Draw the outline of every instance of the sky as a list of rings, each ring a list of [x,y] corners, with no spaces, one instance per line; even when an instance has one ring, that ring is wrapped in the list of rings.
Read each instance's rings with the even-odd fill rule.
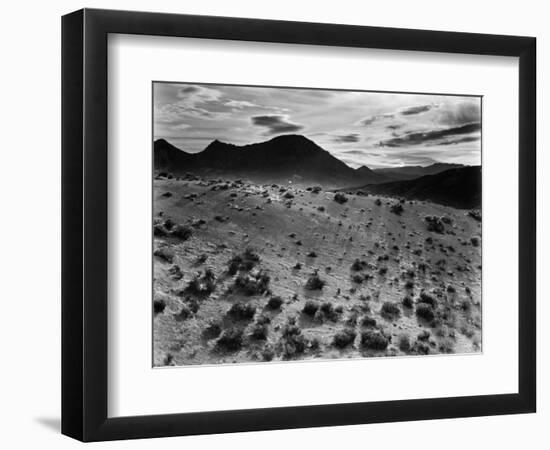
[[[214,139],[238,145],[265,141],[282,134],[301,134],[312,140],[324,149],[354,168],[364,165],[370,168],[396,167],[406,165],[426,166],[438,162],[481,165],[481,99],[477,97],[375,92],[259,87],[155,82],[153,86],[153,113],[154,139],[163,138],[182,150],[192,153],[202,151]]]

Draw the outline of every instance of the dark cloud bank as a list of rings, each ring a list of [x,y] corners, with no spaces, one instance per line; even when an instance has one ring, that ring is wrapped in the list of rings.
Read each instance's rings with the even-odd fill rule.
[[[255,116],[251,118],[253,124],[257,126],[264,127],[267,129],[265,134],[269,135],[273,134],[282,133],[291,133],[296,132],[304,128],[302,125],[293,123],[288,120],[285,116],[279,115],[262,115],[260,116]]]

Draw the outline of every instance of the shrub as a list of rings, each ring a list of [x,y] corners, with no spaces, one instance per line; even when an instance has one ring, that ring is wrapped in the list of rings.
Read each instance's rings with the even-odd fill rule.
[[[171,353],[167,353],[164,358],[163,361],[163,365],[166,366],[170,366],[174,365],[174,358],[172,354]]]
[[[228,312],[229,316],[236,320],[250,320],[253,318],[256,311],[256,307],[248,303],[236,303],[231,306]]]
[[[397,304],[390,302],[384,302],[381,308],[381,315],[385,318],[389,320],[394,320],[400,317],[401,313],[401,311]]]
[[[223,350],[232,352],[240,350],[242,346],[242,340],[243,330],[236,328],[230,328],[223,331],[221,335],[216,342],[216,347]]]
[[[431,333],[427,330],[423,330],[422,332],[418,334],[417,339],[420,341],[424,342],[428,341],[431,335]]]
[[[270,345],[265,345],[261,352],[262,359],[267,362],[272,361],[275,355],[275,353],[273,349]]]
[[[376,320],[373,318],[368,316],[364,316],[360,321],[360,325],[363,327],[368,328],[375,328],[377,324]]]
[[[439,217],[433,216],[427,216],[426,215],[425,220],[427,223],[427,230],[441,234],[443,233],[445,229],[443,223]]]
[[[478,237],[472,237],[470,241],[471,241],[472,246],[477,247],[480,245],[480,241]]]
[[[190,281],[185,289],[185,293],[195,295],[201,297],[210,295],[214,291],[215,287],[215,276],[211,269],[206,269],[203,275],[201,272],[193,277],[194,278]]]
[[[403,213],[404,209],[401,203],[393,203],[390,208],[390,212],[391,212],[397,215],[401,215]]]
[[[339,193],[339,192],[334,195],[333,200],[340,204],[343,204],[347,202],[348,200],[348,199],[343,193]]]
[[[317,209],[319,212],[323,212],[325,211],[325,207],[323,206],[318,206]]]
[[[368,263],[366,261],[358,260],[360,259],[355,259],[351,266],[351,270],[354,271],[360,271],[364,270],[368,267]]]
[[[468,212],[468,216],[479,222],[483,221],[482,220],[481,210],[480,212],[480,210],[474,209],[475,210],[471,210]]]
[[[282,196],[286,199],[292,199],[294,198],[294,194],[292,194],[292,193],[288,191]]]
[[[170,192],[168,191],[164,193],[163,192],[162,197],[168,198],[172,196],[173,194]]]
[[[213,321],[208,323],[203,332],[203,336],[207,339],[212,339],[217,337],[220,335],[222,330],[221,323],[216,321]]]
[[[320,278],[317,271],[314,271],[310,276],[306,282],[305,288],[308,290],[320,290],[325,286],[326,282]]]
[[[399,336],[398,343],[398,347],[401,351],[405,352],[409,352],[411,350],[411,346],[410,341],[408,335],[402,334],[404,335]]]
[[[311,317],[313,317],[315,314],[319,309],[319,304],[316,302],[311,300],[307,300],[302,310],[303,313]]]
[[[389,343],[388,339],[382,332],[378,331],[367,330],[361,333],[361,346],[366,349],[378,351],[381,351],[386,349]]]
[[[338,348],[342,349],[348,347],[346,346],[352,345],[356,337],[356,333],[353,329],[349,328],[345,328],[344,330],[339,331],[334,335],[333,340],[333,345]]]
[[[176,314],[176,319],[179,320],[185,320],[192,316],[193,313],[192,312],[189,307],[185,304],[183,304],[181,309],[179,313]]]
[[[411,297],[409,296],[405,296],[402,300],[402,305],[407,308],[412,308],[414,304],[414,303]]]
[[[158,314],[162,313],[165,309],[166,307],[166,303],[164,299],[155,299],[153,303],[153,307],[155,315]]]
[[[311,192],[315,194],[318,194],[322,190],[321,186],[315,186],[311,188]]]
[[[232,257],[228,264],[228,273],[231,275],[235,275],[239,271],[249,271],[260,261],[260,257],[255,253],[253,249],[247,248],[242,254],[236,255]]]
[[[323,318],[325,318],[332,321],[338,321],[339,315],[342,311],[343,310],[339,308],[335,309],[332,303],[328,302],[323,302],[320,307],[318,312],[322,313]]]
[[[429,345],[423,342],[416,341],[412,349],[415,353],[423,355],[427,355],[430,353],[430,349]]]
[[[248,296],[263,294],[267,290],[270,280],[270,278],[265,271],[259,270],[253,273],[242,273],[235,279],[234,286],[245,295]]]
[[[308,253],[307,256],[308,257],[312,258],[316,258],[317,256],[316,252],[314,251],[312,251]]]
[[[275,310],[280,309],[280,308],[283,303],[283,299],[279,296],[274,296],[270,298],[267,303],[267,308],[273,310]]]
[[[424,303],[419,303],[416,307],[416,316],[429,322],[430,322],[435,319],[435,315],[433,307],[428,304]]]
[[[405,287],[406,289],[411,290],[414,288],[414,282],[410,280],[408,280],[407,282],[406,280]]]
[[[353,274],[351,278],[352,282],[357,283],[355,284],[360,284],[364,281],[364,277],[360,274]]]
[[[418,301],[421,303],[424,303],[429,305],[435,308],[437,305],[437,300],[432,296],[424,292],[422,292]]]
[[[382,276],[386,274],[388,270],[387,267],[381,267],[378,271],[378,273]]]
[[[165,228],[164,228],[162,224],[155,224],[153,227],[153,232],[154,236],[159,237],[163,237],[167,236],[167,232]]]
[[[268,332],[268,324],[270,323],[270,319],[265,316],[260,316],[256,322],[253,326],[251,330],[250,337],[257,340],[266,340]]]
[[[181,269],[178,265],[174,265],[169,268],[168,272],[171,278],[175,280],[180,280],[182,277],[183,279],[183,273]]]
[[[290,320],[283,328],[278,344],[284,359],[289,359],[296,355],[301,354],[305,351],[307,344],[307,340],[302,334],[301,329]]]
[[[298,262],[293,266],[293,269],[298,270],[300,270],[302,268],[302,264]]]
[[[169,218],[164,221],[164,226],[166,230],[171,230],[175,224],[172,219]]]
[[[165,247],[160,247],[154,251],[154,256],[169,263],[173,263],[173,262],[175,255],[173,251],[168,247],[163,246]]]
[[[187,240],[191,236],[193,232],[191,228],[185,225],[178,224],[172,227],[174,228],[171,231],[170,235],[181,240]]]

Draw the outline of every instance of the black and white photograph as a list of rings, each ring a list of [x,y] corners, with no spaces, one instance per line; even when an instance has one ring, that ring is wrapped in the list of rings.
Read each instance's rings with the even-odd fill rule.
[[[153,366],[174,366],[304,360],[475,353],[482,349],[481,253],[481,96],[352,91],[158,82],[153,83],[153,181]]]

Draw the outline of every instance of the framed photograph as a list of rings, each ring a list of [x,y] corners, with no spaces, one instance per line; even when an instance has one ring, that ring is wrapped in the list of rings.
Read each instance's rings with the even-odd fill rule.
[[[62,174],[63,178],[62,433],[83,441],[93,441],[536,412],[535,226],[536,38],[324,24],[84,9],[62,17]]]

